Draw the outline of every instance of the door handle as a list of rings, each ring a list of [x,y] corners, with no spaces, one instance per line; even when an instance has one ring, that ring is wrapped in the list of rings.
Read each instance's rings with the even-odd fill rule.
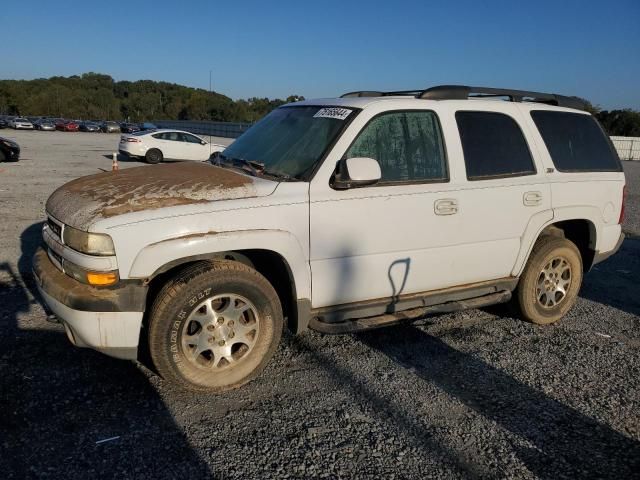
[[[537,191],[532,191],[528,192],[525,192],[523,196],[523,202],[525,206],[537,206],[541,204],[543,197],[541,192]]]
[[[436,215],[450,215],[458,213],[458,201],[455,199],[439,199],[434,202],[434,211]]]

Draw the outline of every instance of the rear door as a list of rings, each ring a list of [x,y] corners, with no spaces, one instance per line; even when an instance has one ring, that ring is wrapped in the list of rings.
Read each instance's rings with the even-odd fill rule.
[[[185,159],[185,149],[183,148],[184,142],[182,142],[181,133],[179,132],[163,132],[152,136],[158,140],[158,148],[162,151],[164,158],[177,160],[181,159]]]
[[[475,271],[468,272],[470,281],[497,279],[511,276],[521,250],[528,250],[529,246],[524,234],[530,229],[536,230],[554,217],[551,207],[551,191],[546,172],[536,152],[536,147],[529,135],[517,106],[496,102],[495,108],[484,101],[481,109],[458,109],[454,112],[464,164],[466,184],[458,193],[459,208],[464,210],[466,222],[459,225],[459,240],[471,246],[478,260],[472,264]],[[474,103],[467,100],[466,105]]]

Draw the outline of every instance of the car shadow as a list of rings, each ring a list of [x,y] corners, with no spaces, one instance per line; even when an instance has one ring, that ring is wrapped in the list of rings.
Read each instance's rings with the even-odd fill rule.
[[[640,237],[626,238],[617,253],[603,262],[594,266],[590,272],[586,275],[580,293],[581,297],[603,304],[640,317]]]
[[[556,479],[568,472],[574,478],[584,478],[587,471],[589,478],[631,478],[640,471],[640,443],[631,439],[603,424],[527,385],[473,355],[455,349],[440,339],[430,335],[414,325],[403,325],[372,332],[365,332],[355,335],[363,344],[383,354],[425,382],[440,389],[486,419],[523,440],[522,444],[513,446],[519,459],[539,478]]]
[[[39,297],[31,271],[31,259],[40,242],[42,223],[28,227],[20,236],[22,252],[18,264],[18,272],[8,263],[0,263],[0,402],[3,412],[0,416],[0,469],[4,478],[32,478],[74,476],[125,478],[179,477],[208,478],[211,474],[208,467],[193,449],[144,371],[131,362],[116,360],[93,351],[71,347],[61,326],[46,322],[37,301]]]

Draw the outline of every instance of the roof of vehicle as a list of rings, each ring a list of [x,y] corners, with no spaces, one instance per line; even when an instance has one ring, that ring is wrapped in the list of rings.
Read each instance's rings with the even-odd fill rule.
[[[191,132],[181,130],[177,129],[170,129],[167,128],[163,129],[157,129],[141,130],[133,133],[137,136],[141,136],[149,134],[154,134],[168,132],[172,132],[183,133],[192,135],[196,136],[200,138],[200,136]]]
[[[470,101],[483,103],[490,102],[493,107],[498,102],[506,104],[518,104],[540,109],[545,109],[576,112],[588,114],[585,110],[588,102],[580,98],[548,93],[496,88],[461,86],[457,85],[443,85],[420,90],[396,91],[392,92],[370,91],[363,91],[347,93],[337,98],[328,98],[312,99],[288,104],[285,106],[303,106],[320,105],[341,107],[364,108],[375,103],[401,101],[403,105],[409,102],[414,105],[434,105],[441,102],[456,102],[460,108],[467,108]]]

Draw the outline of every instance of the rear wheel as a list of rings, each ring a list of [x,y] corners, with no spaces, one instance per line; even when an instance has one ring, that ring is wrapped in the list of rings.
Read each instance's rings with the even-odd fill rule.
[[[148,163],[152,164],[156,164],[162,162],[163,158],[163,155],[161,151],[157,149],[151,149],[146,152],[145,158],[147,162]]]
[[[163,287],[154,301],[149,320],[149,349],[153,363],[162,377],[189,389],[220,392],[241,386],[256,377],[265,367],[275,351],[280,340],[283,326],[283,318],[279,298],[270,283],[254,269],[240,263],[231,261],[199,263],[186,269]]]
[[[543,236],[537,242],[532,251],[524,271],[520,279],[517,291],[517,299],[518,305],[524,319],[536,324],[550,324],[558,321],[569,311],[576,302],[583,275],[581,255],[575,244],[567,239],[554,236]]]

